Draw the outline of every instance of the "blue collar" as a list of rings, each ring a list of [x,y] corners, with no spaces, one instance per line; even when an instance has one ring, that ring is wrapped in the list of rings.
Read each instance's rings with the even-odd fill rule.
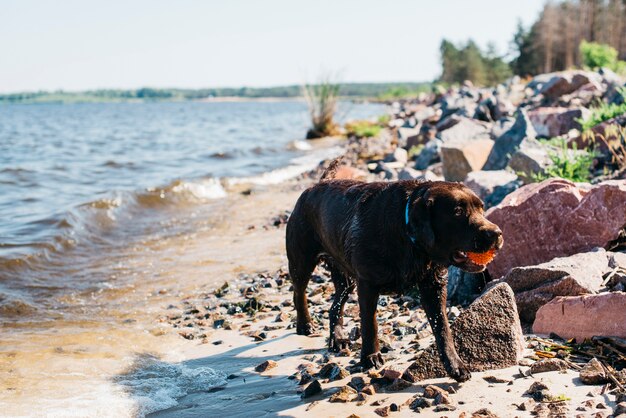
[[[405,224],[407,228],[407,233],[412,242],[415,243],[416,241],[415,237],[410,234],[409,215],[409,208],[411,200],[411,197],[408,198],[405,210]]]

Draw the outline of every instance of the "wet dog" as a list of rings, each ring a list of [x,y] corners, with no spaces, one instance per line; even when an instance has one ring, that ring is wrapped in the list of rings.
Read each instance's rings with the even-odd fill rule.
[[[503,241],[500,229],[484,217],[483,203],[473,192],[460,183],[407,181],[366,183],[352,180],[333,180],[336,161],[324,174],[321,181],[303,192],[297,202],[288,222],[286,234],[286,245],[290,275],[293,282],[295,307],[297,311],[297,334],[307,335],[313,332],[314,327],[308,310],[306,288],[312,272],[322,257],[330,270],[335,289],[334,301],[329,313],[330,325],[329,349],[338,351],[347,343],[342,329],[344,305],[353,289],[357,289],[361,323],[362,345],[360,364],[363,368],[380,367],[383,363],[377,336],[376,310],[379,294],[401,293],[415,286],[419,289],[421,302],[433,331],[441,360],[448,374],[459,382],[470,379],[470,372],[459,357],[454,346],[446,314],[446,299],[447,267],[452,265],[469,272],[479,272],[485,270],[485,265],[476,264],[467,256],[468,251],[482,253],[501,248]]]

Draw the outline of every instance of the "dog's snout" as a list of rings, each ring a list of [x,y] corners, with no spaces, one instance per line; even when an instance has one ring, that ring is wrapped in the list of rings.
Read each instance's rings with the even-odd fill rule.
[[[501,237],[502,235],[502,231],[497,227],[493,228],[491,228],[486,230],[485,233],[486,237],[490,240],[495,240]]]
[[[503,244],[502,232],[500,228],[494,225],[489,227],[482,230],[483,236],[485,240],[493,245],[496,249],[500,249]]]

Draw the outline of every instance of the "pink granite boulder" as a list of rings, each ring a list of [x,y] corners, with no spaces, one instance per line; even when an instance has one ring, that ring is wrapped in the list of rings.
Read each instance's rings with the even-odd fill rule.
[[[579,296],[557,297],[539,309],[532,327],[534,333],[545,335],[555,333],[565,339],[574,338],[579,342],[587,338],[595,336],[610,336],[626,338],[626,292],[611,292],[599,294]]]
[[[539,136],[550,138],[568,133],[572,129],[580,129],[581,126],[577,119],[585,119],[590,115],[591,111],[583,107],[579,108],[571,109],[560,107],[540,107],[528,112],[528,116],[532,123],[535,130]]]
[[[499,205],[487,211],[487,218],[498,225],[503,230],[504,244],[488,268],[491,277],[496,279],[505,275],[514,267],[534,265],[548,261],[556,257],[563,257],[605,246],[617,237],[620,231],[626,224],[626,180],[612,180],[592,186],[588,184],[577,184],[561,179],[549,179],[539,183],[526,185],[507,196]]]

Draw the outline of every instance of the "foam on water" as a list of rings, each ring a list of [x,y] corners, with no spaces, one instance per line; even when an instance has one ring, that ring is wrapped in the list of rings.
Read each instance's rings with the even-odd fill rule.
[[[116,383],[125,389],[127,393],[135,403],[134,413],[140,417],[156,411],[170,408],[178,404],[177,400],[190,393],[201,391],[205,392],[212,388],[226,384],[226,375],[207,367],[192,367],[182,364],[174,364],[166,363],[154,358],[149,357],[140,361],[132,372],[116,379]]]

